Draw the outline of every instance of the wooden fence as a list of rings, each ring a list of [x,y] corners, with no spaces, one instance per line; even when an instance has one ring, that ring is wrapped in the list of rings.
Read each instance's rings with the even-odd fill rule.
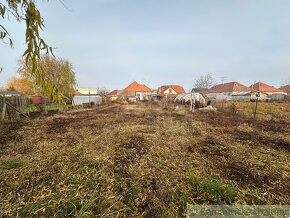
[[[31,103],[31,99],[27,97],[22,95],[23,96],[0,96],[0,108],[1,118],[3,119],[7,118],[10,119],[14,119],[18,117],[21,113],[23,109],[24,108],[29,104]]]

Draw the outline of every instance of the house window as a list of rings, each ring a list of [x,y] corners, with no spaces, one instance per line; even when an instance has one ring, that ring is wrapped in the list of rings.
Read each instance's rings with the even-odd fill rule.
[[[172,93],[172,89],[169,89],[169,93],[171,94]]]

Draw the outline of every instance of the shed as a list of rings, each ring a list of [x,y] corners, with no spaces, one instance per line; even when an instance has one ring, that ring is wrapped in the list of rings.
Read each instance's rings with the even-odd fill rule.
[[[77,95],[73,97],[73,99],[72,104],[75,105],[81,105],[81,106],[86,103],[90,103],[92,102],[96,105],[100,105],[102,103],[102,99],[101,96],[95,96],[97,95],[91,96],[77,96]]]

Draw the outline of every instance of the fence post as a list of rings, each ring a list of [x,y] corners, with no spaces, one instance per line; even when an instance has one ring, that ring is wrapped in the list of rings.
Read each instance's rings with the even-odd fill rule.
[[[5,119],[6,111],[6,103],[5,94],[3,97],[3,104],[2,115],[2,119]]]
[[[260,95],[259,91],[256,95],[257,99],[256,97],[256,103],[254,115],[254,120],[256,118],[256,114],[257,110],[258,102]]]
[[[15,99],[16,103],[16,107],[19,111],[19,103],[18,99],[19,101],[19,96],[16,96]]]

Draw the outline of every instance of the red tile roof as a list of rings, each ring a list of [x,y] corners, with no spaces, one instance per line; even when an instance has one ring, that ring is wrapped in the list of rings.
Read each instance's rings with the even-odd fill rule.
[[[252,88],[257,91],[266,92],[283,92],[283,91],[272,86],[270,86],[264,83],[260,82],[256,83],[255,84],[250,86],[250,88]]]
[[[118,94],[118,90],[113,90],[113,91],[107,94],[107,96],[111,96],[116,95]]]
[[[280,89],[287,93],[290,93],[290,84],[280,87]]]
[[[237,82],[228,82],[230,83],[219,84],[214,86],[210,89],[204,92],[206,94],[211,93],[215,93],[232,92],[236,92],[251,91],[255,91],[251,88],[249,88]]]
[[[85,95],[79,92],[80,91],[75,91],[75,95],[78,96],[83,96]]]
[[[170,88],[172,88],[177,94],[181,94],[185,93],[184,88],[182,86],[176,85],[165,85],[158,88],[158,94],[163,94],[164,92],[165,91]]]
[[[140,84],[135,81],[132,83],[123,90],[128,91],[143,92],[152,92],[152,90],[145,85],[144,84]]]

